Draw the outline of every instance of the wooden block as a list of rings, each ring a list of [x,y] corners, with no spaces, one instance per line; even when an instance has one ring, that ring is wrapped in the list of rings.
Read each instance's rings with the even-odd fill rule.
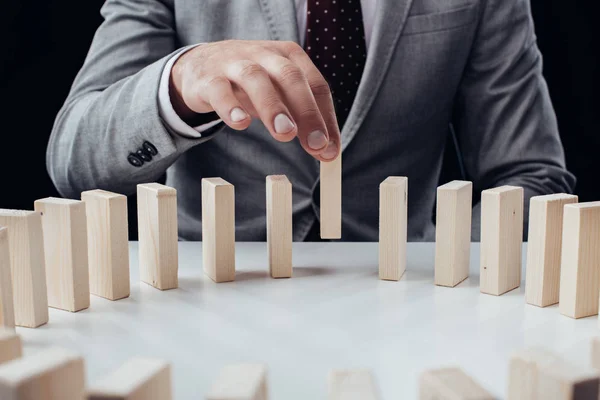
[[[0,227],[0,327],[6,327],[14,329],[15,323],[11,269],[10,262],[10,256],[8,232],[8,228]]]
[[[44,254],[44,247],[41,217],[40,212],[0,209],[0,225],[8,227],[9,247],[14,305],[15,325],[33,328],[48,323],[48,300],[46,282],[46,274]]]
[[[44,240],[44,245],[48,299],[48,306],[73,312],[88,308],[90,303],[87,234],[87,225],[85,205],[82,201],[49,197],[35,201],[34,207],[36,211],[41,213]]]
[[[161,290],[173,289],[178,287],[178,236],[177,213],[177,193],[175,189],[158,183],[150,183],[137,185],[138,207],[138,225],[139,257],[141,280]]]
[[[435,275],[434,281],[436,285],[453,287],[467,278],[469,274],[471,233],[472,201],[472,183],[468,181],[453,181],[437,188],[436,220]]]
[[[405,177],[389,177],[380,184],[379,236],[379,278],[383,280],[391,280],[398,281],[405,272],[406,266],[407,224],[407,201],[408,179]]]
[[[288,179],[285,175],[274,175],[266,177],[267,240],[267,244],[269,256],[269,269],[271,277],[276,278],[291,278],[292,272],[292,186]]]
[[[600,274],[600,202],[589,202],[587,203],[568,204],[564,206],[560,282],[560,300],[559,307],[561,314],[574,318],[580,318],[598,314],[599,306]]]
[[[558,303],[559,297],[560,271],[563,221],[563,209],[565,204],[575,203],[579,200],[577,196],[566,194],[554,194],[550,195],[532,197],[530,201],[526,273],[526,302],[541,307]]]
[[[556,362],[559,357],[550,352],[540,348],[530,348],[514,353],[511,357],[509,365],[508,394],[507,400],[532,400],[537,399],[538,385],[538,370],[540,366]]]
[[[81,193],[81,198],[85,202],[88,227],[88,247],[90,286],[90,292],[95,295],[114,300],[128,297],[130,293],[130,282],[129,259],[127,200],[126,196],[101,190],[94,190]]]
[[[144,358],[132,358],[106,377],[95,383],[88,390],[87,400],[148,400],[152,399],[161,400],[172,400],[171,369],[169,363],[163,360]]]
[[[202,215],[203,261],[204,272],[214,281],[218,283],[231,281],[235,280],[235,191],[233,185],[221,178],[203,178],[202,183]]]
[[[22,357],[22,344],[20,336],[15,333],[14,329],[2,327],[0,327],[0,364]]]
[[[254,364],[237,364],[227,366],[222,369],[210,391],[206,396],[206,400],[268,400],[267,370],[264,365]]]
[[[496,399],[469,376],[461,368],[444,368],[440,369],[427,371],[421,374],[419,385],[419,400],[436,400],[440,399],[449,400],[492,400]]]
[[[380,394],[370,370],[364,370],[359,369],[355,370],[334,370],[329,373],[329,389],[328,400],[375,400],[380,399]]]
[[[590,368],[583,368],[577,365],[571,365],[560,358],[555,361],[538,365],[537,393],[534,399],[545,400],[586,400],[591,399],[595,400],[599,398],[600,376],[599,372]]]
[[[334,161],[326,162],[320,162],[320,235],[322,239],[341,239],[342,235],[342,157],[341,152]]]
[[[0,365],[0,400],[80,400],[84,398],[85,392],[85,374],[83,358],[72,352],[58,348],[51,348],[32,355],[17,359],[4,364]]]
[[[591,364],[593,368],[600,370],[600,337],[596,337],[592,339],[591,344]]]
[[[483,190],[481,197],[481,236],[480,292],[488,294],[501,295],[520,286],[523,228],[523,205],[524,199],[523,188],[512,186],[502,186],[494,189]]]

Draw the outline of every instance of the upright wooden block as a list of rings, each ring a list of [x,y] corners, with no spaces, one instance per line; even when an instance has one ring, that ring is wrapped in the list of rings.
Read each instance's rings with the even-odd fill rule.
[[[334,161],[326,162],[320,162],[320,235],[322,239],[341,239],[342,235],[342,157],[341,152]]]
[[[560,280],[560,299],[559,308],[561,313],[572,318],[580,318],[598,314],[599,306],[600,274],[600,202],[587,202],[589,203],[567,204],[564,208]]]
[[[436,220],[435,275],[434,281],[436,285],[453,287],[467,278],[469,274],[471,233],[472,201],[472,183],[468,181],[453,181],[437,188]]]
[[[421,374],[419,385],[419,400],[436,400],[440,399],[449,400],[492,400],[496,399],[469,376],[461,368],[444,368],[440,369],[427,371]]]
[[[380,394],[370,370],[334,370],[329,373],[329,389],[328,400],[376,400],[380,399]]]
[[[15,324],[14,308],[12,282],[12,278],[10,262],[10,253],[9,246],[8,229],[4,227],[0,227],[0,328],[3,327],[14,328]]]
[[[562,240],[563,216],[563,209],[565,204],[575,203],[579,200],[577,196],[566,194],[554,194],[550,195],[532,197],[530,201],[528,242],[527,251],[526,280],[526,299],[527,303],[542,307],[558,303],[559,299],[560,268]]]
[[[592,339],[591,344],[591,363],[592,367],[598,370],[600,370],[600,337],[596,337]]]
[[[0,327],[0,364],[22,357],[22,344],[20,336],[15,333],[14,329],[2,327]]]
[[[42,226],[40,213],[32,211],[10,210],[0,209],[0,225],[8,227],[9,249],[11,264],[11,271],[14,306],[15,325],[33,328],[48,323],[48,302]]]
[[[175,189],[158,183],[150,183],[137,185],[138,207],[138,223],[139,259],[141,280],[161,290],[173,289],[178,287],[178,236],[177,213],[177,193]]]
[[[48,295],[48,306],[74,312],[89,308],[90,302],[87,237],[87,225],[85,203],[75,200],[56,198],[51,197],[35,201],[34,207],[36,212],[41,212],[44,242],[47,287]]]
[[[205,273],[215,282],[226,282],[235,280],[235,191],[233,185],[221,178],[203,178],[202,183],[202,226],[203,248],[203,265]]]
[[[553,363],[557,361],[558,357],[550,352],[540,348],[529,348],[514,353],[511,357],[509,365],[508,394],[507,400],[533,400],[537,399],[538,385],[538,371],[540,366]]]
[[[106,377],[95,383],[88,389],[87,400],[172,400],[171,368],[168,362],[156,359],[140,358],[132,358]]]
[[[267,370],[264,365],[254,364],[237,364],[227,366],[222,369],[210,391],[206,396],[206,400],[268,400]]]
[[[17,359],[0,365],[0,400],[83,400],[85,393],[85,377],[84,362],[81,357],[70,351],[58,348],[51,348],[32,355]]]
[[[276,278],[291,278],[292,272],[292,186],[285,175],[266,176],[267,237],[267,243],[269,258],[269,269],[271,277]]]
[[[380,184],[379,236],[379,278],[383,280],[399,280],[405,272],[406,266],[407,222],[407,201],[408,179],[405,177],[389,177]]]
[[[128,297],[130,293],[130,282],[129,259],[127,197],[122,195],[101,190],[94,190],[81,193],[81,198],[85,202],[88,227],[88,249],[90,284],[90,292],[95,295],[114,300]]]
[[[591,399],[595,400],[599,398],[600,376],[599,372],[590,368],[583,368],[577,365],[572,365],[559,358],[557,361],[538,365],[538,371],[537,392],[534,398],[541,400],[586,400]]]
[[[520,286],[523,228],[523,203],[524,199],[523,188],[512,186],[502,186],[494,189],[483,190],[481,197],[481,236],[480,292],[488,294],[501,295]]]

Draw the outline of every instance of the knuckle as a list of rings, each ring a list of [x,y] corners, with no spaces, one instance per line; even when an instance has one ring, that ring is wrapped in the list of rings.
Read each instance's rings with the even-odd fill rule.
[[[268,94],[263,97],[261,101],[261,103],[262,107],[266,110],[270,110],[270,111],[274,110],[276,111],[281,109],[282,108],[282,104],[281,100],[277,94],[275,93],[271,93],[273,94]]]
[[[241,63],[238,67],[238,75],[243,79],[252,79],[260,77],[264,75],[264,69],[258,64],[250,61]]]
[[[203,86],[206,88],[210,88],[221,87],[227,84],[229,82],[228,81],[225,77],[220,75],[215,75],[217,76],[212,76],[206,77],[203,81]]]
[[[319,120],[318,115],[319,117],[319,110],[317,107],[313,106],[308,106],[299,111],[299,115],[301,119],[308,121],[317,121]]]
[[[315,97],[330,97],[331,95],[331,90],[329,84],[323,79],[319,79],[311,82],[309,84],[312,92]]]
[[[281,66],[279,72],[280,79],[282,83],[289,84],[297,84],[305,81],[305,77],[303,73],[300,68],[295,65],[291,63],[286,63]]]

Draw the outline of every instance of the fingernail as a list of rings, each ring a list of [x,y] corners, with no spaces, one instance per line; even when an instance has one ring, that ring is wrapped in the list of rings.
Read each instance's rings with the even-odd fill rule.
[[[319,150],[324,148],[327,144],[327,138],[323,132],[318,130],[310,133],[309,134],[307,139],[309,147],[314,150]]]
[[[278,134],[284,134],[288,133],[294,129],[294,125],[293,123],[287,115],[283,114],[279,114],[275,117],[274,121],[274,125],[275,131]]]
[[[234,122],[239,122],[247,118],[248,114],[240,108],[236,107],[231,111],[230,116],[231,120]]]
[[[321,154],[321,157],[328,160],[333,159],[338,155],[338,147],[336,143],[332,141],[330,141],[328,146],[326,150]]]

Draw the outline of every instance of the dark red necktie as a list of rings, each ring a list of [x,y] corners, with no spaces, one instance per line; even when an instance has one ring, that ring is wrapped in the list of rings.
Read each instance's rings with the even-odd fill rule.
[[[335,105],[340,130],[347,118],[356,94],[363,71],[366,59],[366,48],[361,6],[360,0],[308,0],[305,50],[330,85]]]

